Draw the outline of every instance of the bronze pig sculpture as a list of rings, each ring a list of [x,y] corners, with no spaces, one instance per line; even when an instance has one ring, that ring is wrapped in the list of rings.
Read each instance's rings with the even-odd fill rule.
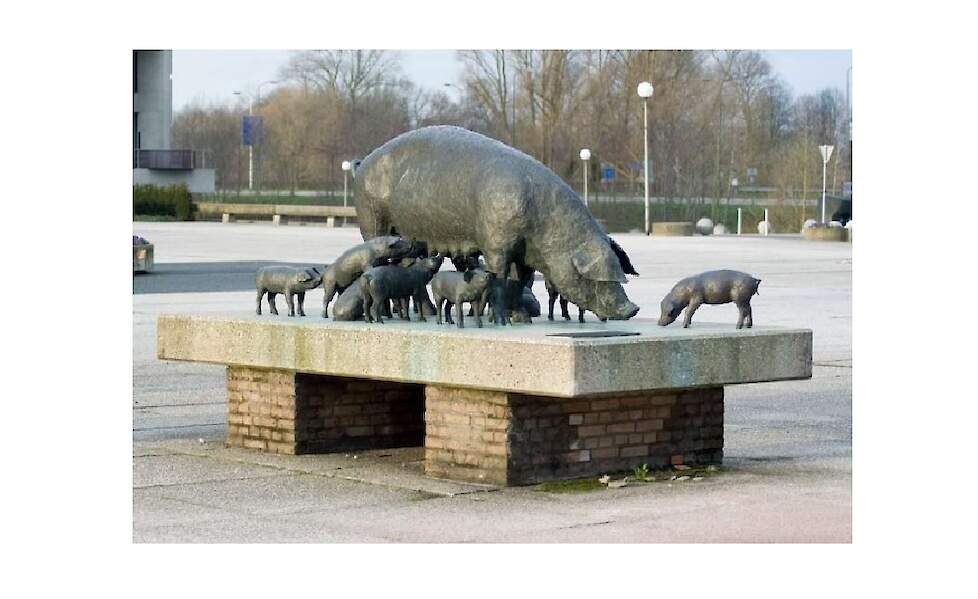
[[[363,309],[367,321],[383,323],[383,308],[389,300],[394,300],[395,307],[399,307],[400,318],[410,320],[409,313],[404,302],[398,301],[404,298],[414,299],[415,305],[422,306],[427,295],[427,284],[439,269],[444,256],[436,255],[425,259],[419,259],[409,267],[404,267],[392,265],[375,267],[365,272],[360,278],[364,303]],[[423,309],[419,313],[419,321],[426,321]]]
[[[333,306],[333,319],[337,321],[354,321],[362,319],[364,315],[363,305],[364,307],[363,288],[358,282],[354,282],[339,294]]]
[[[335,295],[342,292],[358,279],[360,275],[380,261],[386,260],[395,261],[408,254],[412,249],[412,245],[400,237],[392,236],[377,236],[349,249],[338,257],[326,270],[322,277],[324,293],[322,317],[327,318],[327,312],[329,304]]]
[[[554,320],[554,308],[555,302],[559,299],[559,303],[561,310],[561,314],[564,320],[571,320],[568,309],[568,299],[562,295],[555,285],[548,280],[545,280],[545,285],[548,295],[548,320]],[[582,307],[578,306],[578,319],[581,324],[585,322],[584,314],[586,310]],[[603,322],[608,319],[601,318]]]
[[[298,316],[305,316],[303,307],[305,292],[318,286],[322,281],[323,275],[317,268],[296,268],[285,266],[267,266],[259,269],[256,273],[257,305],[256,314],[261,315],[261,300],[266,293],[271,314],[278,315],[275,299],[276,294],[284,294],[288,305],[288,316],[295,316],[294,296],[298,298]]]
[[[445,319],[449,324],[453,324],[451,316],[451,306],[456,306],[458,328],[464,328],[463,303],[468,302],[472,304],[477,327],[483,327],[481,317],[487,290],[493,279],[492,275],[485,270],[477,269],[464,272],[441,272],[435,275],[431,282],[432,293],[434,297],[434,303],[438,316],[437,323],[442,324],[442,307],[444,302]]]
[[[552,280],[571,301],[607,319],[629,319],[640,309],[628,299],[622,286],[628,274],[636,274],[625,252],[606,235],[578,196],[558,175],[533,158],[498,141],[456,126],[424,127],[395,137],[363,158],[354,183],[357,212],[363,239],[394,233],[410,240],[426,242],[428,250],[455,257],[483,255],[487,270],[495,276],[492,288],[496,324],[507,324],[509,310],[536,269]]]
[[[752,311],[750,303],[752,296],[758,292],[758,287],[761,281],[746,273],[730,270],[719,270],[706,272],[680,280],[663,299],[661,303],[661,315],[658,321],[659,325],[666,326],[675,321],[682,310],[686,309],[683,326],[688,329],[694,312],[703,304],[721,304],[734,302],[740,311],[736,329],[752,328]]]

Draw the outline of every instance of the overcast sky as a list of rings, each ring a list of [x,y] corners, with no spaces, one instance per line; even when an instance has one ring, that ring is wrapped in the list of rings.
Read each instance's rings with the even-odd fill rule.
[[[233,92],[240,89],[253,90],[260,82],[275,79],[279,69],[287,60],[292,51],[284,50],[173,50],[173,104],[176,111],[196,99],[223,103],[233,100]],[[852,53],[848,50],[769,50],[763,52],[774,69],[791,88],[795,96],[813,92],[826,87],[835,87],[844,92],[846,83],[846,71],[851,65]],[[456,83],[461,72],[453,50],[401,50],[403,73],[417,84],[430,89],[439,88],[446,82]]]

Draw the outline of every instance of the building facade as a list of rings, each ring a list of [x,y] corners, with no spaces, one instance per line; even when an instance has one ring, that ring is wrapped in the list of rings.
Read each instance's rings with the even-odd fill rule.
[[[167,185],[185,183],[192,193],[213,193],[215,188],[215,170],[206,166],[206,152],[196,149],[176,149],[172,147],[172,50],[133,50],[133,184]]]

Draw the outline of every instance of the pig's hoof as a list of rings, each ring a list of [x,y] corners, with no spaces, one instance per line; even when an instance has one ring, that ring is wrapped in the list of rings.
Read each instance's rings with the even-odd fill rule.
[[[554,321],[554,320],[553,316],[549,316],[548,319],[550,321]]]

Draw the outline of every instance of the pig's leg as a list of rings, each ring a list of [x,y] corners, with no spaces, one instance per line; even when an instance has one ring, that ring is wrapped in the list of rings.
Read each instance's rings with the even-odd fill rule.
[[[554,319],[554,306],[556,301],[557,295],[552,293],[548,292],[548,320],[553,321]]]
[[[265,289],[258,289],[257,294],[257,304],[256,315],[262,315],[261,307],[261,303],[266,291]]]
[[[483,309],[482,299],[477,299],[472,302],[472,304],[474,307],[475,317],[477,324],[478,329],[483,327],[481,316]]]
[[[752,310],[749,302],[737,303],[740,312],[737,325],[738,329],[745,328],[752,328]]]
[[[287,289],[285,295],[286,300],[288,309],[288,317],[295,317],[294,295],[291,290]]]
[[[564,320],[571,320],[568,309],[568,300],[561,296],[560,299],[561,315]]]
[[[324,294],[322,316],[324,318],[328,318],[327,313],[328,306],[337,290],[335,280],[331,277],[327,280],[324,276],[323,284],[324,290]]]
[[[374,296],[374,317],[378,323],[383,324],[384,308],[389,308],[390,304],[389,298],[381,294]]]
[[[276,293],[268,290],[267,295],[267,300],[269,304],[270,312],[274,315],[279,315],[275,302]]]
[[[415,306],[418,308],[418,318],[420,322],[427,322],[424,312],[426,311],[423,308],[424,302],[423,297],[427,297],[427,290],[423,287],[419,290],[418,290],[414,297]]]
[[[494,275],[491,285],[492,289],[495,325],[509,325],[509,287],[508,282],[510,267],[512,263],[509,252],[503,249],[495,251],[483,252],[486,260],[486,270]]]
[[[454,304],[448,299],[446,299],[445,308],[444,307],[445,316],[445,320],[448,325],[452,325],[456,323],[455,322],[452,316],[452,308]]]
[[[579,322],[583,324],[585,321],[585,309],[579,306],[578,305],[579,311]]]
[[[458,320],[458,328],[464,328],[464,320],[463,309],[464,301],[457,297],[456,307]]]
[[[297,299],[298,315],[304,317],[305,315],[303,307],[304,301],[305,292],[298,292],[297,295]]]
[[[373,313],[373,298],[368,286],[363,286],[362,289],[364,316],[365,320],[370,323],[374,322]]]
[[[442,299],[437,293],[433,295],[434,300],[434,304],[436,309],[437,320],[436,321],[440,326],[443,322],[442,314],[441,311]]]
[[[689,328],[691,321],[693,315],[700,305],[701,305],[702,301],[699,297],[695,297],[691,299],[691,300],[686,309],[683,327],[685,328]]]

